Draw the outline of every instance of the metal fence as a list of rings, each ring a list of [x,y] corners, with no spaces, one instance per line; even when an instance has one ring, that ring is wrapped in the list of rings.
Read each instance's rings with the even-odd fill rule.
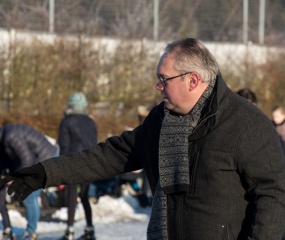
[[[102,36],[137,39],[142,38],[152,39],[160,41],[185,37],[194,37],[206,41],[232,42],[245,43],[249,41],[256,43],[270,45],[284,45],[285,25],[285,0],[174,0],[90,0],[0,0],[0,27],[6,29],[16,29],[45,32],[50,32],[58,34],[83,34],[91,36]]]
[[[89,39],[96,47],[101,46],[101,50],[115,51],[117,46],[124,42],[131,42],[135,50],[140,46],[146,47],[142,53],[147,54],[162,51],[166,42],[183,37],[194,37],[202,40],[217,59],[222,73],[229,87],[234,90],[244,87],[249,87],[259,94],[262,104],[270,106],[272,102],[285,102],[283,88],[278,86],[284,84],[285,68],[285,56],[284,52],[285,34],[285,0],[144,0],[35,0],[0,0],[0,51],[2,55],[0,67],[0,90],[3,101],[14,97],[18,94],[11,93],[11,89],[6,87],[10,82],[8,69],[15,53],[19,43],[24,44],[27,40],[34,48],[32,41],[36,39],[41,42],[53,43],[55,38],[66,39],[74,39],[80,44],[82,40]],[[132,69],[141,69],[124,77],[121,72],[109,71],[104,74],[96,72],[91,65],[88,80],[81,78],[86,82],[104,80],[119,82],[118,77],[146,82],[146,74],[151,85],[155,79],[156,58],[153,65],[141,67],[148,61],[137,62],[136,64],[132,61],[126,66],[133,65]],[[71,76],[78,67],[77,65],[74,69],[65,69]],[[39,76],[30,75],[34,78],[45,79],[44,73]],[[276,92],[266,85],[277,85]],[[25,76],[21,75],[17,81],[21,81]],[[130,49],[127,48],[126,52],[130,55]],[[6,53],[2,53],[2,49],[7,49]],[[114,61],[113,66],[119,63]],[[21,106],[24,101],[20,99]],[[87,88],[93,93],[93,89]]]

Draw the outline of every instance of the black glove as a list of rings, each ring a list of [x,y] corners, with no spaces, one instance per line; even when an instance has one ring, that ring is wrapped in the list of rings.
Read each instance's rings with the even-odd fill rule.
[[[45,187],[46,181],[46,174],[43,166],[39,163],[28,167],[19,169],[7,176],[2,179],[1,180],[0,186],[4,184],[6,184],[11,181],[13,181],[8,188],[8,194],[10,195],[14,193],[14,197],[17,201],[18,198],[21,202],[22,201],[27,197],[34,191]]]

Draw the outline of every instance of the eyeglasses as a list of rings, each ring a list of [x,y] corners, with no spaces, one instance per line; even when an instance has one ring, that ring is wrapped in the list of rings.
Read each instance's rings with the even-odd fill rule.
[[[191,72],[188,72],[175,76],[167,78],[165,78],[159,75],[157,75],[159,81],[165,88],[167,85],[167,81],[171,80],[175,78],[184,76],[185,75],[193,73]]]

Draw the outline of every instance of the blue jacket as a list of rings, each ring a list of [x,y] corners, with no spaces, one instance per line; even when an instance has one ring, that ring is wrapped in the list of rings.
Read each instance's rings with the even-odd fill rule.
[[[9,124],[2,127],[1,132],[0,144],[1,150],[1,168],[8,168],[12,172],[19,168],[27,167],[42,161],[55,155],[57,151],[57,147],[51,144],[43,134],[31,127],[23,124]]]

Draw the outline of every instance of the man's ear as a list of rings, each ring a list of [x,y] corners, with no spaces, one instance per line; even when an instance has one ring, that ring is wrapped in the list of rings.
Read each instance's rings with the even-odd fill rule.
[[[191,80],[190,81],[189,86],[189,90],[191,91],[193,90],[198,86],[199,82],[200,78],[199,80],[199,75],[194,72],[189,76]]]

